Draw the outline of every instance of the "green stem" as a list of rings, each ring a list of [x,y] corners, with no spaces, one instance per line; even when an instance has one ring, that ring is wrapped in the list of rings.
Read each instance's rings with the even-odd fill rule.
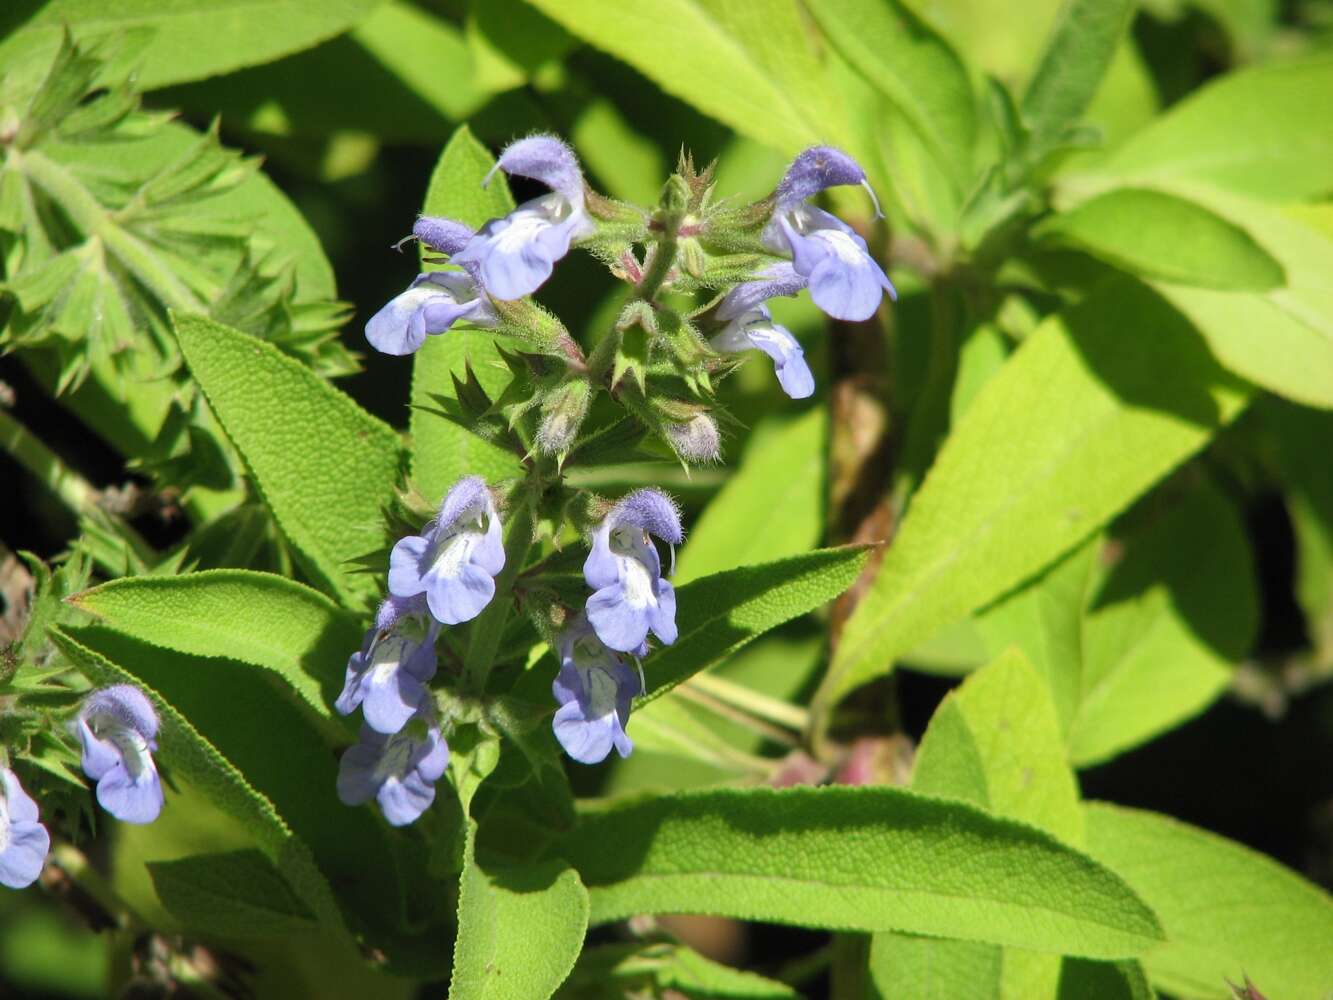
[[[681,219],[679,214],[672,212],[663,212],[660,217],[660,228],[656,228],[657,237],[652,246],[652,251],[632,298],[650,302],[655,299],[675,262],[677,251],[677,237]]]
[[[496,590],[492,600],[472,624],[468,647],[464,656],[463,671],[465,689],[477,694],[482,693],[496,654],[512,604],[513,584],[522,567],[532,543],[532,519],[528,508],[522,507],[514,514],[507,527],[505,545],[505,566],[496,580]]]
[[[97,506],[98,491],[77,473],[71,469],[37,437],[32,434],[6,411],[0,407],[0,446],[14,457],[20,464],[41,481],[76,515]]]
[[[700,673],[689,679],[687,684],[719,700],[755,716],[798,733],[804,731],[809,723],[809,714],[806,709],[763,694],[748,687],[709,673]]]
[[[731,721],[767,739],[792,749],[799,747],[799,740],[787,730],[774,725],[745,711],[740,710],[688,682],[675,688],[675,693],[682,698],[695,703],[715,714]]]

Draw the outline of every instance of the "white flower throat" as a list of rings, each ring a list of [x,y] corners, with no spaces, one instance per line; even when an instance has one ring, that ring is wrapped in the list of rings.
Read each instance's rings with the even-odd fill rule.
[[[655,586],[655,575],[650,568],[650,562],[655,554],[648,551],[651,543],[646,532],[631,526],[617,527],[611,534],[610,547],[618,559],[626,603],[637,610],[658,604]]]
[[[471,553],[483,536],[481,518],[461,526],[456,531],[437,543],[431,562],[432,568],[437,575],[447,578],[457,577],[470,559]]]
[[[143,774],[153,769],[150,749],[146,740],[138,731],[117,720],[101,715],[93,715],[89,720],[90,727],[97,738],[110,742],[119,751],[127,773],[132,780],[137,780]]]

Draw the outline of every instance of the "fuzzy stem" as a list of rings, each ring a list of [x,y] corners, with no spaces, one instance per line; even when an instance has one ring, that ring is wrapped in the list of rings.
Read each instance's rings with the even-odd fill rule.
[[[652,249],[632,298],[650,302],[654,300],[660,291],[676,260],[678,231],[682,218],[678,212],[663,211],[659,217],[661,221],[651,229],[657,234]]]

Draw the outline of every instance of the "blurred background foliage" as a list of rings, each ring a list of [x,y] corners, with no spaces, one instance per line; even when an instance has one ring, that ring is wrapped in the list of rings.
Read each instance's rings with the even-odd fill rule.
[[[270,48],[262,16],[251,17],[248,56],[208,63],[207,26],[182,15],[138,77],[146,109],[163,111],[262,163],[263,174],[293,201],[326,253],[333,274],[301,274],[306,289],[349,305],[310,319],[311,339],[294,346],[378,417],[406,426],[409,367],[366,355],[360,324],[411,279],[416,262],[389,249],[410,230],[443,142],[462,121],[489,148],[538,129],[569,136],[595,189],[650,204],[683,146],[700,162],[719,159],[718,190],[750,199],[766,195],[795,148],[815,139],[850,145],[864,160],[889,216],[887,258],[902,295],[878,354],[893,388],[891,424],[909,429],[895,444],[893,495],[903,499],[918,483],[947,427],[1039,319],[1108,258],[1134,270],[1144,242],[1172,240],[1171,226],[1088,249],[1071,211],[1049,234],[1060,252],[1021,255],[1021,266],[1046,274],[990,284],[996,262],[1015,248],[995,219],[1038,213],[1017,188],[977,207],[976,169],[999,158],[1007,139],[995,116],[950,102],[951,85],[998,101],[1027,87],[1059,7],[1058,0],[909,0],[892,11],[906,38],[902,71],[937,81],[917,119],[854,82],[856,42],[820,0],[781,6],[783,18],[766,19],[761,5],[661,1],[606,5],[545,0],[345,0],[325,5],[310,40],[328,39],[291,54]],[[1144,531],[1138,546],[1180,546],[1183,556],[1254,580],[1230,616],[1240,635],[1218,639],[1242,663],[1221,700],[1175,731],[1080,773],[1084,796],[1160,810],[1246,843],[1330,887],[1333,868],[1333,693],[1322,682],[1333,665],[1333,490],[1329,415],[1266,397],[1222,433],[1205,454],[1117,522],[1116,535],[1131,535],[1170,490],[1199,483],[1221,492],[1178,517],[1168,541]],[[830,501],[829,410],[819,402],[796,413],[760,365],[748,365],[728,387],[739,422],[725,445],[729,465],[690,476],[625,466],[600,474],[599,490],[657,481],[682,497],[697,543],[683,553],[679,580],[851,537]],[[1116,144],[1224,72],[1333,52],[1333,5],[1319,0],[1143,0],[1075,135],[1049,137],[1058,150],[1036,168],[1035,189],[1057,174],[1095,179]],[[705,689],[662,699],[633,719],[638,751],[629,761],[578,775],[583,793],[689,786],[737,776],[765,739],[735,727]],[[87,413],[47,392],[53,381],[79,381],[50,349],[0,358],[5,407],[97,490],[195,485],[226,492],[234,483],[182,481],[146,443],[91,435]],[[111,963],[131,960],[70,918],[81,906],[54,886],[50,897],[0,892],[0,992],[30,996],[100,996]],[[986,620],[1005,615],[1003,604],[908,656],[892,697],[901,731],[915,740],[958,673],[987,658]],[[798,704],[814,695],[822,659],[821,629],[807,618],[755,644],[719,671],[722,678]],[[69,548],[80,524],[10,457],[0,454],[0,479],[13,502],[0,527],[0,560],[21,548],[48,560]],[[701,511],[719,490],[744,490],[748,469],[759,484],[786,475],[780,542],[759,553],[731,549],[732,526]],[[538,296],[579,335],[600,329],[615,315],[618,287],[593,261],[571,257]],[[124,830],[115,847],[123,859],[228,847],[237,841],[198,796],[152,830]],[[96,0],[9,3],[0,15],[0,71],[26,32],[41,32],[53,56],[63,22],[90,33],[119,27],[95,17]],[[801,339],[822,386],[867,368],[866,358],[848,360],[809,301],[775,303],[775,312]],[[150,550],[166,553],[186,536],[188,518],[159,493],[157,502],[131,505],[125,519]],[[762,927],[747,944],[712,926],[721,956],[773,966],[813,935]],[[764,40],[785,30],[811,31],[827,46],[820,71],[770,57]],[[289,568],[280,538],[261,522],[250,559],[218,555],[217,563]],[[100,562],[141,569],[123,531],[84,519],[83,534],[105,539]],[[1304,114],[1333,117],[1333,92],[1311,92]],[[129,875],[119,887],[131,900],[150,901],[146,875]],[[1292,158],[1333,156],[1326,128],[1320,143],[1282,153]],[[925,41],[935,31],[951,41],[963,62],[945,60]],[[1333,234],[1327,202],[1307,209],[1310,224]],[[938,337],[957,338],[949,364],[940,369]],[[721,84],[737,60],[746,89]],[[1292,179],[1290,197],[1328,195]],[[1111,755],[1090,736],[1086,763]],[[885,694],[871,692],[865,711],[881,711]],[[893,771],[893,744],[874,747]],[[208,566],[202,544],[188,555]]]

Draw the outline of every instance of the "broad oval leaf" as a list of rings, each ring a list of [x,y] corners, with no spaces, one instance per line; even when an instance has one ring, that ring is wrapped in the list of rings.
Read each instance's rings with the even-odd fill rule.
[[[1190,285],[1233,290],[1261,291],[1281,286],[1286,280],[1282,265],[1245,230],[1192,201],[1170,193],[1145,189],[1123,188],[1102,194],[1048,220],[1033,230],[1035,235],[1080,248],[1113,264],[1149,277]]]
[[[1096,177],[1121,183],[1178,179],[1198,180],[1239,193],[1270,199],[1299,199],[1319,196],[1333,187],[1333,132],[1326,97],[1333,87],[1333,57],[1325,54],[1305,60],[1281,60],[1232,72],[1209,83],[1126,141],[1096,171]]]
[[[200,316],[175,316],[175,329],[183,356],[225,432],[242,457],[267,505],[312,574],[346,604],[369,594],[370,577],[354,575],[351,562],[383,547],[386,538],[382,510],[392,501],[398,478],[400,451],[398,435],[340,391],[273,346]]]
[[[589,915],[588,893],[574,870],[558,859],[508,869],[484,870],[476,863],[470,831],[460,885],[458,919],[449,1000],[547,1000],[569,974],[582,948]]]
[[[1313,406],[1333,410],[1333,291],[1326,276],[1333,267],[1333,231],[1319,227],[1315,217],[1303,217],[1294,210],[1205,190],[1199,185],[1172,189],[1194,199],[1245,231],[1283,266],[1286,279],[1283,286],[1251,295],[1156,282],[1159,292],[1194,323],[1220,361],[1231,370],[1284,397]]]
[[[1248,976],[1265,996],[1315,999],[1326,996],[1333,979],[1333,900],[1328,893],[1267,857],[1213,834],[1159,814],[1094,802],[1085,807],[1089,852],[1126,880],[1158,914],[1168,939],[1141,960],[1154,984],[1174,994],[1220,1000],[1233,997],[1226,980],[1241,983]]]
[[[980,392],[948,439],[912,502],[874,582],[847,625],[819,699],[825,705],[860,684],[891,670],[895,659],[967,613],[1006,592],[1084,538],[1195,451],[1242,410],[1252,390],[1219,367],[1191,326],[1156,294],[1128,280],[1105,288],[1069,311],[1047,318]]]
[[[360,646],[363,624],[318,592],[277,575],[241,570],[217,570],[172,577],[126,577],[71,596],[69,602],[100,619],[106,627],[140,640],[195,656],[224,656],[273,670],[318,713],[327,716],[343,682],[342,664]]]
[[[529,0],[533,5],[574,34],[637,69],[667,92],[748,136],[787,153],[822,140],[841,141],[840,103],[832,97],[796,2],[785,0],[760,5],[743,0],[623,0],[610,17],[600,0]]]
[[[579,826],[561,842],[560,851],[578,870],[591,895],[593,924],[641,913],[701,913],[842,930],[897,930],[992,942],[1066,954],[1108,958],[1134,956],[1152,947],[1162,934],[1152,913],[1119,879],[1087,857],[1028,826],[990,816],[967,804],[932,799],[892,787],[721,790],[645,798],[587,810]]]
[[[380,0],[325,0],[315,5],[302,0],[231,0],[223,5],[209,0],[56,0],[44,3],[19,0],[34,10],[33,16],[0,48],[0,57],[10,49],[48,47],[55,50],[67,25],[78,38],[132,31],[152,31],[139,72],[139,85],[146,89],[219,75],[242,67],[253,66],[314,45],[343,32],[371,12]]]

